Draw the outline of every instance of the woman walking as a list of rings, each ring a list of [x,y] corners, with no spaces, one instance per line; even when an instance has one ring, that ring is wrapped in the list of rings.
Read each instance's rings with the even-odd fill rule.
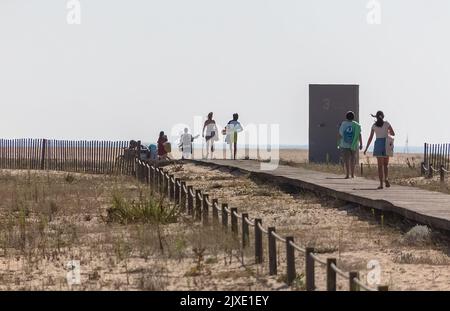
[[[214,142],[218,140],[218,132],[215,120],[213,120],[213,114],[211,111],[208,115],[207,119],[204,124],[204,126],[202,132],[202,136],[205,138],[206,142],[206,159],[208,159],[209,153],[211,150],[211,159],[213,159],[214,149]],[[206,129],[206,134],[205,132]]]
[[[377,158],[379,179],[380,181],[380,185],[377,189],[383,189],[383,180],[386,187],[390,187],[388,176],[389,157],[392,156],[392,147],[390,135],[395,137],[395,133],[390,123],[384,120],[384,114],[382,111],[378,111],[375,115],[371,115],[376,118],[376,121],[372,127],[370,136],[368,140],[364,154],[365,156],[375,133],[376,137],[373,155]]]

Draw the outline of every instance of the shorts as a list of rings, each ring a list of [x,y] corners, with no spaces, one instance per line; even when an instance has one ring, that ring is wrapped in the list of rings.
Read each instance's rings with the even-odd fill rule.
[[[342,148],[342,153],[344,160],[349,159],[355,159],[356,157],[357,151],[350,148]]]
[[[373,155],[376,157],[388,157],[386,153],[386,138],[377,138],[375,141]]]

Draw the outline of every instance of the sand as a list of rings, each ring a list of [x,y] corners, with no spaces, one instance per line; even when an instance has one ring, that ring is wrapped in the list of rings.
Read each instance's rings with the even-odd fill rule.
[[[286,193],[270,185],[254,183],[244,175],[188,164],[183,166],[183,170],[175,173],[181,177],[189,180],[194,187],[206,190],[212,198],[218,198],[220,202],[226,202],[232,207],[237,207],[240,212],[248,212],[252,218],[261,218],[265,227],[274,226],[281,235],[292,235],[301,247],[310,246],[317,248],[321,258],[333,257],[338,259],[339,265],[348,271],[352,270],[359,271],[364,281],[369,270],[366,265],[372,260],[378,261],[381,269],[381,284],[388,285],[393,290],[450,290],[450,263],[448,243],[439,233],[433,233],[431,241],[412,244],[405,242],[405,232],[398,229],[402,224],[395,223],[389,224],[387,220],[381,225],[378,217],[371,212],[340,202],[321,199],[306,193]],[[318,289],[325,289],[325,267],[316,267]],[[279,247],[281,263],[280,268],[282,274],[284,269],[283,244]],[[299,255],[297,259],[298,273],[302,273],[303,257]],[[347,290],[348,283],[341,278],[338,285],[341,290]],[[251,262],[251,258],[246,259]]]
[[[112,205],[111,194],[118,189],[128,199],[135,199],[149,189],[130,178],[73,174],[74,181],[67,182],[68,173],[11,171],[0,171],[0,178],[0,258],[0,290],[228,290],[304,290],[303,255],[297,255],[296,260],[298,277],[293,287],[284,285],[285,266],[284,245],[278,244],[279,275],[268,276],[267,259],[263,265],[255,265],[253,243],[243,251],[239,243],[220,230],[205,228],[185,214],[180,215],[178,222],[161,226],[163,251],[159,248],[157,226],[150,224],[109,224],[105,222],[106,211]],[[381,267],[380,284],[389,285],[391,290],[450,290],[450,264],[448,242],[440,233],[431,233],[429,241],[406,242],[405,232],[399,229],[403,224],[385,221],[381,224],[378,216],[368,211],[301,192],[287,193],[272,185],[256,183],[245,175],[188,164],[168,168],[195,188],[205,190],[214,198],[238,208],[239,213],[248,212],[251,218],[261,217],[264,226],[275,226],[278,233],[283,236],[292,235],[301,247],[313,246],[322,258],[335,257],[338,261],[338,265],[347,271],[359,271],[364,282],[368,271],[367,264],[372,260],[377,260]],[[79,260],[81,264],[81,284],[69,286],[66,279],[68,260]],[[316,281],[318,290],[325,290],[325,268],[316,266]],[[338,290],[348,290],[348,281],[338,277]],[[267,240],[263,247],[267,251]]]

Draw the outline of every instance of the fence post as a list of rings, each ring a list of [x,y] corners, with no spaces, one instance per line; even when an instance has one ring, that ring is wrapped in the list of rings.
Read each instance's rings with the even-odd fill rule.
[[[203,221],[203,225],[207,226],[209,223],[209,206],[207,202],[209,197],[209,195],[207,194],[203,194],[203,209],[202,213],[203,213],[202,217]]]
[[[187,189],[188,191],[188,215],[193,215],[193,201],[194,199],[192,194],[193,190],[193,186],[189,185]]]
[[[224,230],[227,231],[228,227],[228,214],[226,210],[226,209],[228,206],[228,204],[224,203],[222,203],[222,225]]]
[[[181,211],[184,212],[185,212],[186,208],[186,193],[184,189],[186,188],[186,183],[185,181],[181,181],[180,192],[180,197],[181,203],[180,201]]]
[[[150,183],[150,175],[149,177],[150,173],[149,175],[150,168],[148,164],[146,164],[144,168],[145,172],[146,183],[149,185]]]
[[[231,230],[234,236],[237,236],[238,234],[238,219],[235,213],[237,214],[238,209],[236,208],[231,208]]]
[[[175,201],[175,193],[174,189],[175,185],[174,179],[174,175],[170,174],[168,178],[169,178],[169,198],[170,200]]]
[[[170,186],[170,177],[168,173],[163,174],[165,175],[165,186],[164,184],[165,192],[165,196],[169,198],[170,201],[170,190],[169,192]]]
[[[254,232],[255,240],[255,263],[257,264],[261,264],[263,261],[263,253],[262,236],[262,232],[259,227],[258,224],[262,224],[262,220],[258,218],[254,220],[255,224],[255,234]]]
[[[138,182],[139,180],[139,161],[136,157],[134,160],[134,176],[137,180]]]
[[[355,278],[359,278],[359,273],[354,271],[350,272],[349,273],[349,285],[350,291],[359,291],[359,285],[354,282],[353,279]]]
[[[306,290],[309,291],[314,291],[315,289],[315,262],[311,255],[313,252],[314,254],[314,248],[308,247],[305,250],[305,260],[306,286]]]
[[[213,225],[217,225],[218,223],[218,199],[213,199],[212,202],[212,213]]]
[[[175,203],[178,205],[180,205],[180,200],[181,202],[180,195],[180,187],[179,182],[181,181],[177,178],[175,178]]]
[[[202,220],[201,219],[202,207],[202,203],[200,198],[201,194],[201,190],[196,190],[195,193],[195,200],[196,204],[195,215],[195,219],[198,221]]]
[[[41,159],[40,167],[41,165],[41,170],[44,170],[45,168],[45,161],[46,151],[47,141],[48,140],[44,139],[42,141]]]
[[[277,261],[276,246],[276,242],[275,238],[272,234],[272,232],[276,232],[276,231],[275,227],[269,227],[268,230],[268,243],[269,263],[269,275],[276,275],[277,273]]]
[[[243,213],[242,216],[242,245],[244,249],[248,244],[249,236],[249,226],[246,220],[248,220],[249,216],[248,213]]]
[[[327,258],[327,291],[336,291],[336,273],[332,267],[332,264],[336,265],[336,259],[334,258]]]
[[[360,165],[360,174],[363,178],[364,174],[364,169],[363,168],[364,164],[362,162]]]
[[[164,173],[162,169],[160,169],[159,174],[159,178],[160,186],[159,184],[160,189],[160,193],[163,197],[165,194],[164,187],[165,181],[165,177]]]
[[[151,193],[153,193],[153,187],[154,183],[153,176],[153,166],[151,165],[149,165],[149,185]]]
[[[429,165],[428,178],[433,178],[433,165],[431,162]]]
[[[153,170],[153,190],[151,190],[155,193],[159,193],[159,170],[157,170],[156,165]]]
[[[445,182],[445,174],[444,165],[441,165],[440,168],[440,182],[443,183]]]
[[[425,169],[425,162],[422,162],[421,165],[421,176],[425,176],[425,172],[426,174]]]
[[[295,258],[295,252],[294,248],[291,244],[291,241],[293,244],[294,240],[294,237],[285,237],[286,241],[286,259],[287,265],[286,284],[291,285],[293,281],[294,281],[296,277]]]

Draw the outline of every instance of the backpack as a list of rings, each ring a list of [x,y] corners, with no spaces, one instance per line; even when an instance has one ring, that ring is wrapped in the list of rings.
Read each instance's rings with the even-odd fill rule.
[[[353,142],[355,134],[353,128],[353,124],[350,124],[346,126],[343,131],[343,140],[346,144],[350,144],[350,146]]]

